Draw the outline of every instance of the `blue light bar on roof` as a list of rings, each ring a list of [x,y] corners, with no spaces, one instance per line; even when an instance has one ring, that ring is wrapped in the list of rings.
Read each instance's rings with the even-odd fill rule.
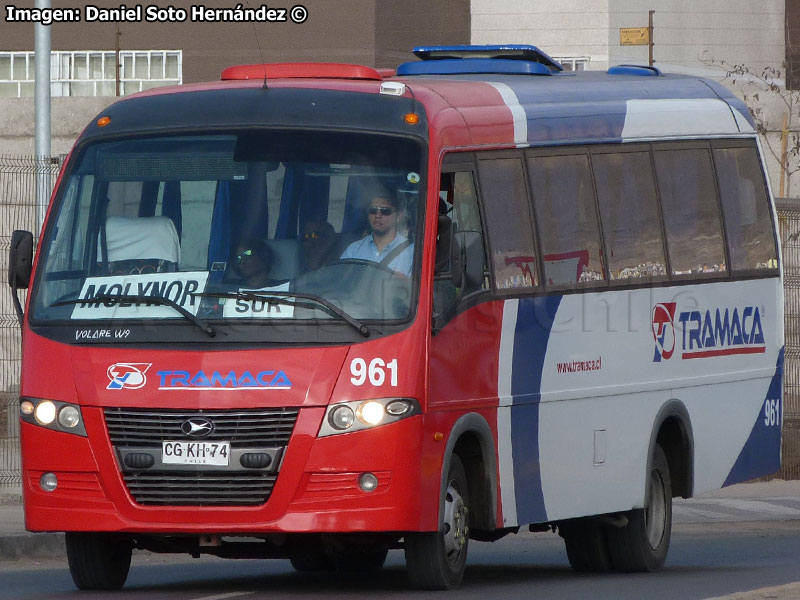
[[[641,65],[621,64],[612,67],[607,70],[608,75],[623,75],[646,76],[661,76],[662,73],[657,67]]]
[[[505,45],[466,45],[444,46],[424,46],[414,48],[413,53],[423,61],[428,61],[452,59],[487,59],[516,60],[542,64],[552,71],[557,72],[563,71],[563,67],[557,61],[535,46],[522,44],[507,44]]]
[[[396,76],[425,75],[483,74],[499,74],[542,75],[549,76],[553,74],[548,67],[540,63],[519,60],[476,58],[467,58],[463,59],[441,59],[426,61],[418,61],[403,63],[396,68]]]

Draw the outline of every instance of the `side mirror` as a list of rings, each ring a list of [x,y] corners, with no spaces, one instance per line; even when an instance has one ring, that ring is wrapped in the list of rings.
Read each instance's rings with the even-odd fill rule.
[[[467,292],[481,287],[483,282],[485,267],[483,242],[481,233],[476,231],[461,231],[456,233],[453,239],[452,266],[453,282],[457,287],[461,287]]]
[[[32,268],[33,246],[33,236],[31,232],[22,230],[15,230],[12,234],[9,252],[9,269],[8,282],[12,289],[27,289],[29,285]]]

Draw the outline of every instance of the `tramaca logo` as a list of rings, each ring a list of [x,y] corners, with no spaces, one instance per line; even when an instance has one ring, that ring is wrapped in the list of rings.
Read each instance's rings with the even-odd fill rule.
[[[676,302],[656,304],[653,308],[651,319],[653,336],[655,344],[654,362],[671,359],[677,345],[681,346],[680,356],[681,360],[751,354],[762,354],[766,352],[765,335],[761,317],[762,309],[757,306],[727,307],[676,312]],[[676,319],[679,323],[678,333],[676,333],[675,323]]]
[[[674,320],[677,302],[657,303],[653,308],[651,318],[652,332],[655,343],[655,347],[654,362],[659,362],[663,359],[666,360],[670,359],[674,352],[676,343]]]
[[[110,365],[107,369],[107,375],[110,381],[106,389],[112,390],[129,389],[138,389],[143,388],[147,381],[146,374],[152,363],[117,363]]]

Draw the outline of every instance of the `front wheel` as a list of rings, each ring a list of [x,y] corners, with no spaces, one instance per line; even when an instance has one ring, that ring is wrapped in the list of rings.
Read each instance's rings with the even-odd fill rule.
[[[443,519],[438,532],[412,533],[405,536],[405,557],[410,580],[413,586],[420,589],[439,590],[453,589],[459,586],[465,572],[469,538],[468,515],[468,506],[469,498],[466,477],[462,462],[457,455],[453,455],[450,460],[444,498]]]
[[[333,559],[325,554],[323,551],[314,549],[315,550],[306,550],[290,556],[290,562],[293,568],[299,572],[317,572],[332,571],[336,568]]]
[[[82,590],[113,590],[120,589],[126,581],[130,566],[132,554],[132,546],[130,540],[112,534],[100,533],[86,533],[66,532],[65,537],[69,570],[75,585]]]
[[[388,549],[384,548],[376,549],[371,549],[347,548],[334,556],[334,563],[339,571],[347,573],[359,573],[366,574],[378,572],[383,566],[388,555]]]
[[[628,523],[625,527],[617,528],[611,527],[607,528],[609,549],[615,570],[631,572],[652,572],[661,568],[665,561],[670,544],[672,515],[672,492],[669,468],[665,453],[660,446],[656,444],[648,477],[648,491],[645,508],[627,512]]]

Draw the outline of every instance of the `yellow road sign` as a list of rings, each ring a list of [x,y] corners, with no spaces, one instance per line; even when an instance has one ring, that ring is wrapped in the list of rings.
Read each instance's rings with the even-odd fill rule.
[[[648,45],[650,41],[649,38],[649,27],[637,27],[635,28],[620,28],[620,45],[624,46],[637,45]]]

